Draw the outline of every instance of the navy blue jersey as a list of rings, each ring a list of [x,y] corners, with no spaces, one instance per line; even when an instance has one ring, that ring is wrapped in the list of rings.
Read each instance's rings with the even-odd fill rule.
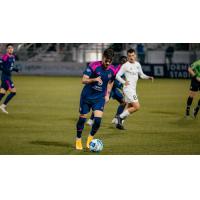
[[[0,61],[2,73],[1,78],[2,80],[5,79],[11,78],[11,74],[14,68],[15,58],[15,56],[13,55],[6,54],[4,55],[0,58]]]
[[[116,71],[113,65],[111,65],[107,68],[105,69],[102,64],[102,61],[97,61],[89,64],[89,65],[85,70],[83,74],[89,76],[89,78],[94,78],[101,77],[101,79],[103,83],[101,84],[97,83],[99,82],[94,82],[90,84],[86,84],[83,89],[82,91],[81,98],[87,99],[90,100],[94,100],[99,99],[105,97],[107,89],[107,84],[108,86],[109,81],[114,81],[116,73]]]

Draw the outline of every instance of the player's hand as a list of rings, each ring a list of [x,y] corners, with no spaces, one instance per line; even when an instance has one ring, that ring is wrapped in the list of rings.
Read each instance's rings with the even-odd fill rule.
[[[110,98],[109,97],[107,94],[105,97],[105,102],[108,103]]]
[[[124,85],[126,86],[130,85],[129,81],[126,81]]]
[[[200,81],[200,77],[196,77],[196,79],[199,83]]]
[[[100,84],[101,86],[103,83],[103,81],[102,81],[100,76],[94,79],[94,80]]]
[[[154,77],[151,77],[150,75],[149,80],[150,78],[153,83],[154,81]]]

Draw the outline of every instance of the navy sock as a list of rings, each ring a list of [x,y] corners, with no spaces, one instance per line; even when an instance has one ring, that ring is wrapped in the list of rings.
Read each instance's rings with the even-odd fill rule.
[[[198,104],[196,108],[197,113],[198,112],[200,108],[200,100],[199,98]]]
[[[79,117],[79,119],[76,126],[77,130],[77,138],[81,138],[83,129],[84,129],[84,125],[86,121],[86,118]]]
[[[187,106],[186,111],[186,115],[189,115],[190,111],[190,108],[192,104],[193,98],[189,96],[187,100]]]
[[[93,120],[94,120],[94,113],[92,112],[90,119]]]
[[[6,94],[0,93],[0,102],[2,99],[5,95]]]
[[[4,102],[5,105],[9,104],[7,103],[17,94],[15,92],[11,92],[7,97],[5,101]]]
[[[120,104],[118,107],[117,111],[116,116],[121,114],[124,110],[126,105],[124,104]]]
[[[94,117],[94,123],[92,127],[92,129],[90,133],[91,136],[94,136],[100,127],[102,118],[98,117]]]

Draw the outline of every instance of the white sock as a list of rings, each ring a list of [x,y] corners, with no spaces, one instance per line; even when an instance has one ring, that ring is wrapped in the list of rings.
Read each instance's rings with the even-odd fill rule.
[[[120,118],[123,119],[129,116],[130,114],[128,110],[125,110],[121,115],[120,113]]]

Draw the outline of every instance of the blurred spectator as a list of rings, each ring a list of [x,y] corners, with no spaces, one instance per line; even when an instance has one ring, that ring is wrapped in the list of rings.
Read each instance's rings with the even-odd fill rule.
[[[136,48],[139,62],[142,64],[146,63],[145,62],[145,56],[144,45],[140,43],[141,44],[138,44]]]
[[[174,53],[174,47],[170,46],[166,49],[165,53],[166,63],[166,64],[171,65],[172,63],[172,61]]]

